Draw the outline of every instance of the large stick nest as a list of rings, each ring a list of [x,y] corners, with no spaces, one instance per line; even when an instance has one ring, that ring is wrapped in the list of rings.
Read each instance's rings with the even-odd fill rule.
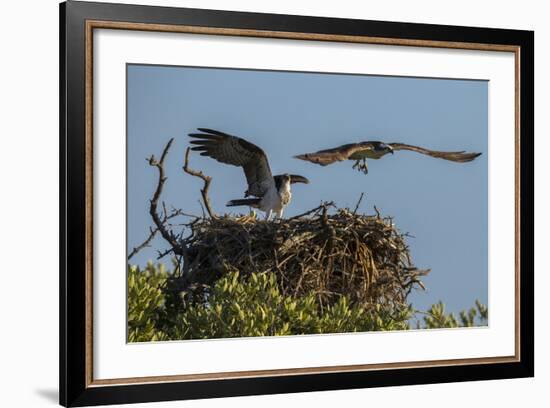
[[[188,240],[188,276],[202,287],[210,285],[221,276],[230,271],[238,270],[243,277],[255,272],[272,272],[276,274],[281,291],[286,295],[298,296],[315,293],[322,305],[331,304],[341,295],[346,295],[355,303],[368,307],[378,304],[403,305],[409,292],[416,287],[423,287],[419,277],[427,274],[429,270],[419,270],[412,265],[404,235],[394,227],[391,218],[358,214],[347,209],[337,209],[328,213],[329,205],[323,205],[304,216],[274,221],[258,220],[254,214],[236,217],[201,218],[192,224],[192,233]]]

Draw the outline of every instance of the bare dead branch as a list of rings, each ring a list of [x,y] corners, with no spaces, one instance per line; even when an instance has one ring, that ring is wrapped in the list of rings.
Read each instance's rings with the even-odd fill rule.
[[[157,260],[159,260],[165,256],[173,252],[175,250],[172,248],[170,248],[164,251],[157,251]]]
[[[127,258],[129,260],[134,256],[140,251],[145,248],[148,247],[150,243],[155,236],[158,231],[158,228],[152,229],[154,228],[150,228],[150,233],[147,239],[141,244],[133,248],[133,249]]]
[[[185,155],[185,161],[183,169],[185,172],[193,176],[198,177],[202,179],[204,183],[202,190],[201,188],[201,193],[204,204],[209,215],[213,219],[217,218],[216,214],[212,210],[210,201],[208,195],[210,185],[212,178],[209,176],[205,175],[202,171],[198,171],[194,170],[189,167],[189,162],[190,148],[187,148]]]
[[[172,138],[168,142],[163,151],[159,162],[153,154],[148,161],[150,165],[157,168],[159,175],[157,187],[150,202],[149,212],[157,228],[161,235],[168,243],[172,248],[175,254],[185,256],[185,248],[180,245],[175,235],[166,228],[165,221],[163,222],[157,211],[158,202],[163,190],[164,185],[167,179],[164,169],[164,161],[171,146],[174,139]]]
[[[139,252],[143,249],[150,246],[150,243],[156,235],[159,230],[158,228],[150,228],[150,234],[143,243],[133,248],[132,252],[128,255],[127,259],[129,260]],[[166,225],[170,225],[171,224],[166,224],[168,220],[178,216],[185,216],[198,218],[196,216],[184,213],[181,210],[173,208],[171,215],[164,215],[162,219],[162,223]],[[189,224],[182,224],[183,226],[187,226]]]

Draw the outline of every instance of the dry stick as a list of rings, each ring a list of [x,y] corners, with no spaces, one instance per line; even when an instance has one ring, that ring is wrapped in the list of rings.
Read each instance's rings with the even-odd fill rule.
[[[158,228],[150,228],[150,234],[146,240],[141,244],[133,248],[132,252],[128,255],[127,259],[129,260],[144,248],[149,247],[149,245],[152,240],[156,235],[159,230]],[[164,224],[169,220],[177,216],[181,215],[188,216],[192,216],[181,212],[180,210],[173,210],[173,213],[168,216],[164,215],[162,222]]]
[[[185,172],[193,176],[201,178],[204,182],[204,185],[201,191],[202,198],[205,206],[208,213],[211,218],[216,219],[217,217],[215,213],[213,212],[208,195],[208,192],[212,178],[202,173],[202,171],[197,171],[189,168],[189,160],[190,148],[187,148],[185,155],[185,161],[183,169]]]
[[[158,202],[163,190],[164,183],[166,182],[167,177],[165,176],[164,165],[164,161],[171,146],[174,140],[172,137],[163,150],[160,161],[157,161],[153,154],[148,160],[150,165],[157,168],[159,173],[159,177],[156,189],[150,202],[149,212],[158,230],[162,236],[169,244],[172,248],[175,254],[184,256],[186,259],[186,248],[180,245],[178,241],[172,232],[167,230],[165,224],[157,212]]]
[[[157,250],[157,260],[159,260],[161,259],[172,252],[173,250],[173,248],[170,248],[162,252],[159,250]]]
[[[150,228],[150,234],[148,238],[141,244],[136,247],[135,246],[129,255],[128,255],[127,259],[129,260],[134,256],[140,251],[146,247],[148,247],[150,242],[155,236],[158,231],[158,228],[152,229],[154,228]]]
[[[354,215],[356,214],[358,210],[362,200],[364,196],[364,192],[362,192],[357,203],[353,212],[353,216]]]
[[[317,207],[298,215],[292,217],[287,219],[287,221],[288,221],[300,218],[311,214],[316,212],[321,209],[329,207],[333,207],[335,206],[334,202],[330,201],[332,202],[327,202],[323,203]]]

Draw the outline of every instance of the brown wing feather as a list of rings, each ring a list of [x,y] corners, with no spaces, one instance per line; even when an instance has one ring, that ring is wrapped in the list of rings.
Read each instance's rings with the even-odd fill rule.
[[[372,149],[372,145],[363,142],[361,143],[356,143],[346,144],[335,148],[318,151],[319,152],[301,154],[293,157],[303,160],[318,164],[324,166],[334,163],[334,162],[348,160],[354,154],[360,151]]]
[[[263,150],[257,146],[241,138],[218,131],[204,128],[198,128],[202,133],[192,133],[188,135],[195,139],[189,142],[195,146],[190,150],[199,151],[202,156],[208,156],[222,163],[238,166],[243,168],[248,184],[248,190],[246,194],[261,197],[265,193],[270,183],[274,183],[267,157]]]
[[[393,149],[394,151],[403,150],[407,150],[430,156],[436,158],[447,160],[460,163],[469,162],[481,155],[481,153],[470,153],[463,151],[456,151],[452,152],[444,151],[436,151],[416,146],[400,143],[388,143]]]

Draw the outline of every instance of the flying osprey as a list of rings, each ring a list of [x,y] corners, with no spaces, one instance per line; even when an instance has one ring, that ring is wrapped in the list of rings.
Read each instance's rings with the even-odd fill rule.
[[[263,150],[257,146],[241,138],[218,131],[204,128],[197,128],[201,133],[190,133],[189,137],[196,138],[189,143],[197,145],[190,150],[201,151],[200,155],[210,157],[222,163],[238,166],[243,168],[249,188],[245,191],[245,199],[238,199],[229,201],[226,206],[248,206],[260,209],[266,213],[266,220],[274,213],[281,219],[284,209],[291,201],[291,190],[290,185],[294,183],[309,183],[308,179],[300,175],[285,174],[273,176],[271,172],[267,157]],[[246,198],[251,196],[255,198]]]
[[[419,153],[433,157],[460,163],[470,162],[482,154],[480,153],[468,153],[464,151],[448,152],[431,150],[416,146],[400,143],[385,143],[378,141],[367,141],[363,142],[346,144],[335,148],[320,151],[313,153],[309,153],[293,156],[296,158],[325,166],[338,161],[351,160],[355,161],[353,168],[368,174],[367,159],[379,159],[389,153],[393,154],[394,151],[407,150]]]

